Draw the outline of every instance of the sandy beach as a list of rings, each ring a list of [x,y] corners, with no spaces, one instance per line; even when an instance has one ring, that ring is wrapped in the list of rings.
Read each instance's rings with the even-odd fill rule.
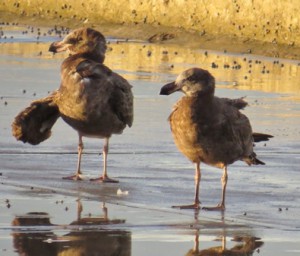
[[[110,175],[121,182],[114,184],[90,183],[89,178],[96,177],[101,172],[102,164],[101,152],[103,141],[96,139],[85,139],[85,150],[82,167],[86,180],[78,182],[62,180],[62,177],[73,173],[76,167],[77,155],[77,133],[60,119],[55,126],[52,137],[38,146],[33,146],[16,141],[11,134],[11,124],[15,116],[33,100],[46,96],[50,92],[58,88],[60,81],[59,67],[66,55],[48,53],[50,43],[59,39],[59,34],[47,32],[52,28],[10,24],[2,25],[3,35],[0,39],[0,146],[0,189],[1,193],[0,208],[0,255],[129,255],[136,256],[167,255],[227,255],[298,255],[300,251],[300,188],[299,184],[300,112],[299,61],[261,56],[248,53],[185,47],[171,43],[150,43],[145,40],[126,40],[106,34],[109,47],[105,64],[123,76],[132,84],[135,97],[135,117],[133,127],[125,130],[123,135],[112,137],[108,165]],[[242,112],[249,116],[254,131],[272,134],[274,138],[269,142],[257,144],[255,150],[258,156],[267,165],[249,167],[240,161],[228,167],[229,175],[226,212],[215,212],[171,209],[172,205],[191,202],[193,198],[194,182],[194,166],[176,149],[171,136],[167,119],[174,103],[182,95],[178,93],[168,97],[158,95],[162,85],[173,80],[182,71],[195,65],[208,70],[216,77],[216,96],[234,98],[246,96],[249,106]],[[221,170],[202,165],[203,170],[200,197],[202,204],[210,206],[218,203],[221,191]],[[60,28],[62,36],[65,31]]]

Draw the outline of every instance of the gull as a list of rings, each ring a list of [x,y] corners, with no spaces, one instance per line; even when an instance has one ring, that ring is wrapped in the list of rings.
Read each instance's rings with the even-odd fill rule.
[[[215,79],[208,71],[198,68],[191,68],[183,72],[177,77],[175,81],[167,84],[162,87],[160,93],[162,95],[168,95],[181,90],[185,95],[175,105],[168,119],[170,124],[172,134],[177,147],[189,160],[195,164],[195,194],[194,203],[190,205],[173,206],[182,209],[200,209],[199,191],[201,176],[200,163],[204,163],[211,166],[223,169],[223,175],[221,179],[222,187],[222,192],[221,201],[216,207],[204,207],[204,209],[211,210],[225,210],[225,197],[228,177],[227,166],[240,159],[250,165],[264,165],[264,163],[257,158],[253,150],[253,143],[267,140],[273,136],[267,134],[257,133],[253,133],[249,120],[246,116],[239,111],[248,104],[242,99],[237,99],[219,98],[214,95],[215,89]]]
[[[74,175],[65,177],[65,179],[82,180],[81,163],[81,158],[84,148],[83,141],[83,137],[101,138],[104,139],[103,153],[103,171],[101,176],[91,180],[106,182],[118,182],[108,177],[107,170],[107,158],[109,146],[109,138],[114,134],[121,134],[126,127],[131,127],[133,122],[133,101],[132,86],[122,77],[103,64],[105,57],[106,45],[106,41],[103,35],[99,32],[90,28],[80,28],[71,32],[61,41],[55,42],[51,44],[49,51],[56,53],[67,51],[70,55],[63,62],[61,66],[61,83],[59,89],[53,92],[47,97],[35,101],[17,115],[12,124],[12,134],[19,140],[35,145],[47,139],[51,136],[51,129],[55,122],[60,117],[78,133],[78,154],[77,169]]]

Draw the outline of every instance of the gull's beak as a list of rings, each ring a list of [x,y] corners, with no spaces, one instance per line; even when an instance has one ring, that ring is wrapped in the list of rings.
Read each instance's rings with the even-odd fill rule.
[[[181,89],[175,82],[171,82],[171,83],[166,84],[161,88],[160,95],[169,95],[175,92],[180,90]]]
[[[57,41],[59,42],[54,42],[50,45],[49,50],[50,52],[57,53],[65,51],[68,49],[68,44],[66,44],[62,41]]]

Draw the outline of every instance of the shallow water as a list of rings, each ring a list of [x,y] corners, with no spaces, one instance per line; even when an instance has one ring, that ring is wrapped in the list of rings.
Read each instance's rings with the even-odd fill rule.
[[[120,180],[119,184],[100,184],[88,182],[88,178],[98,176],[102,167],[102,140],[85,139],[85,154],[83,158],[83,171],[87,179],[81,182],[66,181],[60,178],[74,172],[76,165],[77,134],[60,119],[54,127],[52,137],[40,145],[32,146],[18,142],[12,137],[10,125],[15,115],[33,100],[46,95],[59,86],[59,66],[65,55],[53,55],[47,52],[50,42],[59,39],[58,35],[44,35],[37,40],[37,28],[26,34],[27,27],[1,26],[5,36],[0,38],[0,135],[1,196],[0,209],[0,255],[169,255],[208,255],[219,250],[226,239],[226,248],[236,255],[298,255],[300,251],[300,201],[299,168],[300,106],[299,65],[297,61],[268,58],[246,54],[234,54],[196,49],[191,49],[169,44],[153,44],[108,38],[110,48],[105,61],[108,66],[128,79],[133,86],[135,98],[135,118],[133,127],[124,131],[123,135],[114,136],[111,140],[108,169],[110,176]],[[209,70],[216,77],[217,85],[216,94],[221,97],[235,98],[245,96],[250,105],[243,112],[250,118],[254,131],[269,133],[275,136],[271,141],[255,145],[255,150],[260,160],[267,162],[265,166],[249,167],[240,161],[229,167],[229,181],[227,191],[227,208],[224,214],[214,212],[181,210],[171,209],[172,205],[192,202],[194,186],[194,170],[192,164],[179,153],[173,143],[167,121],[172,106],[181,95],[175,94],[168,97],[158,95],[161,86],[175,78],[178,73],[192,66],[198,66]],[[203,170],[200,195],[203,205],[215,205],[220,198],[220,170],[203,165]],[[117,195],[117,189],[128,191],[128,195]],[[41,36],[49,30],[42,27]]]

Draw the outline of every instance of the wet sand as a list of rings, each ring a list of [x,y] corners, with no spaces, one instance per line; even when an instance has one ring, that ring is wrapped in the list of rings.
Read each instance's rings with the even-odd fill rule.
[[[60,19],[62,18],[48,17],[49,18],[34,15],[30,17],[12,13],[4,12],[0,12],[4,24],[27,24],[36,27],[67,27],[73,29],[83,26],[88,26],[100,30],[106,36],[121,38],[125,40],[132,39],[139,41],[152,41],[160,44],[175,45],[175,47],[187,48],[195,50],[203,49],[207,50],[224,51],[240,54],[243,53],[250,53],[256,55],[260,55],[279,58],[284,58],[300,60],[300,47],[298,43],[294,44],[287,43],[272,43],[273,38],[270,34],[267,41],[251,36],[245,37],[244,31],[239,31],[236,35],[213,32],[213,33],[203,33],[193,29],[186,30],[182,28],[140,23],[135,24],[129,23],[122,24],[108,23],[104,23],[98,19],[93,21],[86,19],[75,19],[71,17]],[[247,27],[247,30],[251,32],[251,28]],[[297,33],[291,33],[292,36]],[[36,30],[34,35],[37,36]],[[268,28],[260,30],[263,31]]]
[[[243,2],[226,0],[222,1],[216,0],[197,2],[190,0],[167,0],[161,1],[153,0],[149,1],[133,0],[129,1],[104,0],[100,2],[96,0],[75,1],[71,0],[51,0],[47,1],[4,1],[0,6],[0,14],[3,21],[8,21],[9,13],[13,22],[29,20],[34,24],[41,26],[41,19],[46,26],[63,24],[75,28],[80,25],[99,26],[102,31],[107,28],[118,36],[124,35],[130,38],[140,38],[148,34],[148,36],[159,35],[155,38],[170,39],[174,41],[184,41],[184,45],[191,44],[197,47],[212,49],[224,49],[238,51],[243,48],[257,54],[282,57],[288,56],[299,60],[300,47],[299,22],[297,18],[300,7],[300,3],[296,1],[277,0],[274,4],[273,0],[259,1],[251,1]]]
[[[108,37],[110,48],[105,63],[128,79],[133,86],[135,97],[135,118],[133,127],[125,131],[123,135],[112,137],[108,165],[109,174],[121,182],[117,184],[105,184],[93,183],[87,180],[100,174],[102,166],[101,150],[103,141],[95,139],[85,139],[85,153],[83,157],[83,171],[87,179],[81,182],[66,181],[60,178],[74,172],[76,165],[77,134],[61,120],[56,124],[51,138],[38,146],[32,146],[15,141],[11,134],[10,125],[15,115],[33,100],[46,95],[59,86],[59,66],[65,55],[51,55],[47,50],[51,42],[58,39],[57,35],[42,36],[37,43],[35,26],[33,33],[23,34],[27,26],[2,26],[6,39],[0,39],[0,75],[1,79],[0,92],[0,167],[1,192],[0,211],[0,255],[98,255],[190,255],[206,255],[220,251],[226,240],[226,248],[236,255],[298,255],[300,251],[300,232],[299,142],[300,90],[298,85],[300,68],[297,61],[278,59],[247,54],[189,48],[174,44],[150,44],[144,41],[120,40],[115,37]],[[198,66],[210,70],[217,80],[216,94],[221,97],[235,98],[245,96],[250,105],[244,112],[250,118],[254,131],[269,133],[275,136],[270,142],[257,144],[255,148],[257,155],[267,165],[250,167],[238,162],[229,167],[229,177],[226,213],[171,209],[172,205],[188,203],[193,199],[194,171],[192,164],[179,153],[174,144],[166,120],[174,103],[182,95],[178,94],[167,97],[157,95],[161,86],[175,78],[178,73],[191,66]],[[221,190],[221,170],[202,165],[203,171],[200,195],[203,206],[211,206],[219,202]],[[118,189],[129,192],[122,195],[117,194]],[[48,28],[41,28],[44,33]]]

